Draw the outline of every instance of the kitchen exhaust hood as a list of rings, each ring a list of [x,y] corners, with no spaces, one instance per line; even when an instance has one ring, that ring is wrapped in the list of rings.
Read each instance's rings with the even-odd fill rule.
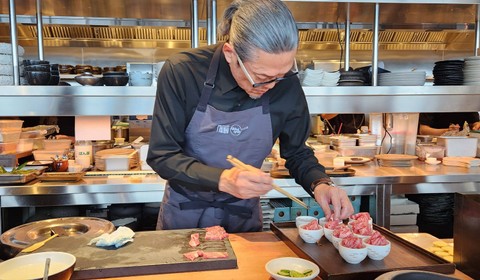
[[[69,1],[43,0],[42,5],[44,45],[48,47],[116,47],[139,48],[187,48],[191,46],[190,13],[192,1],[182,0],[109,0],[97,1],[93,0]],[[476,5],[466,4],[380,4],[380,19],[379,50],[439,50],[466,51],[473,50],[475,43],[474,27],[476,14]],[[340,50],[339,42],[344,43],[345,35],[344,31],[346,3],[306,2],[286,2],[292,11],[300,29],[300,49],[309,50]],[[371,27],[373,22],[374,4],[368,3],[351,3],[350,10],[351,27],[350,50],[372,50],[372,34]],[[18,34],[19,44],[23,46],[37,46],[36,7],[35,0],[24,0],[16,2]],[[0,0],[0,41],[8,42],[10,38],[8,0]],[[200,25],[199,36],[200,44],[206,44],[207,39],[206,22],[206,0],[198,0]],[[223,10],[230,2],[226,0],[217,0],[218,20]],[[220,41],[225,38],[216,38]]]

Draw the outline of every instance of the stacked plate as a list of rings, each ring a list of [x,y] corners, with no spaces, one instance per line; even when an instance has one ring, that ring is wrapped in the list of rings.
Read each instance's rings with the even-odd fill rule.
[[[413,160],[417,160],[417,156],[402,154],[380,154],[375,156],[380,166],[391,167],[411,167],[413,164]]]
[[[363,72],[358,71],[342,71],[338,82],[337,85],[340,86],[364,86],[366,83],[365,77]]]
[[[336,86],[339,80],[340,76],[341,75],[339,71],[334,71],[336,72],[325,72],[324,75],[321,86]]]
[[[361,146],[367,146],[372,147],[376,145],[377,137],[377,135],[375,134],[357,134],[358,138],[358,145]]]
[[[465,58],[465,63],[463,72],[464,74],[464,80],[463,84],[466,85],[480,85],[480,57],[478,56],[472,56],[474,57],[469,57]]]
[[[14,83],[13,70],[14,72],[13,64],[12,45],[8,43],[0,43],[0,85],[13,85]],[[24,55],[24,47],[18,46],[19,61],[23,60],[22,56]],[[26,84],[25,78],[21,77],[19,82],[22,84]],[[22,76],[23,68],[19,68],[20,74]]]
[[[409,72],[397,72],[383,73],[379,73],[379,80],[378,82],[379,86],[422,86],[425,84],[426,72],[424,71],[411,71]]]
[[[325,71],[320,69],[316,70],[314,70],[307,68],[304,72],[302,81],[302,85],[305,86],[315,87],[320,86],[322,85],[322,81],[324,77]]]
[[[463,71],[464,65],[464,60],[445,60],[443,61],[439,61],[435,62],[435,65],[433,69],[434,81],[434,85],[462,85],[464,80],[464,75]]]
[[[345,136],[332,136],[330,138],[332,145],[337,147],[352,146],[356,146],[356,138]]]

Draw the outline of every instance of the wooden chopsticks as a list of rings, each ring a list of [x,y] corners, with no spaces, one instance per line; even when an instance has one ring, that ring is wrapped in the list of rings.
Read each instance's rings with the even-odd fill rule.
[[[236,158],[230,155],[227,156],[227,161],[231,163],[234,166],[243,170],[248,171],[258,171],[258,169],[250,165],[248,165],[244,163]],[[294,196],[277,185],[273,183],[272,185],[273,189],[283,194],[292,200],[296,202],[306,209],[310,208],[301,200]]]

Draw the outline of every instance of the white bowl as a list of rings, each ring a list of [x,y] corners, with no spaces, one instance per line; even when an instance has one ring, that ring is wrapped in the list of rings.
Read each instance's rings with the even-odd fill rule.
[[[43,252],[39,253],[34,253],[15,257],[4,262],[0,263],[0,279],[43,279],[45,263],[47,258],[51,259],[49,270],[49,279],[69,279],[73,273],[76,261],[76,257],[72,254],[61,252]]]
[[[339,248],[339,243],[341,242],[342,238],[337,237],[333,235],[331,237],[332,240],[331,241],[334,246],[338,251]]]
[[[317,219],[316,217],[308,216],[297,216],[295,220],[296,226],[298,228],[309,223],[314,220],[318,220]]]
[[[381,260],[385,258],[389,254],[391,249],[391,245],[390,241],[387,240],[388,244],[383,246],[379,245],[372,245],[366,242],[368,238],[363,240],[363,242],[366,247],[368,252],[367,254],[370,259],[375,260]]]
[[[310,261],[301,258],[289,257],[281,257],[283,258],[278,258],[270,260],[265,266],[266,271],[270,274],[271,277],[277,280],[289,280],[293,279],[302,280],[307,280],[314,279],[319,274],[320,270],[318,266],[314,263]],[[312,270],[312,274],[308,276],[302,277],[292,277],[284,276],[277,274],[281,269],[293,270],[297,271],[301,273],[308,270]]]
[[[356,249],[345,247],[343,246],[341,242],[339,243],[339,247],[338,249],[340,254],[345,261],[351,264],[357,264],[364,260],[367,256],[368,252],[366,245],[364,248]]]
[[[321,217],[323,218],[319,218],[319,223],[323,228],[325,225],[328,221],[326,218],[327,217]]]
[[[324,234],[328,241],[329,240],[331,243],[332,241],[333,231],[335,230],[331,229],[325,227],[323,228],[324,230]]]
[[[324,232],[323,227],[319,227],[321,228],[317,230],[310,230],[299,227],[298,230],[300,237],[307,243],[315,243],[319,241],[322,237],[324,234]]]

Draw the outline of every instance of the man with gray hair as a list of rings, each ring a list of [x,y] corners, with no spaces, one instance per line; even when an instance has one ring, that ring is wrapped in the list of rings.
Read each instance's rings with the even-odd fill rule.
[[[284,3],[279,0],[236,0],[226,9],[219,27],[219,35],[227,35],[227,42],[182,52],[169,58],[159,73],[148,157],[147,162],[160,176],[168,180],[161,206],[157,225],[157,229],[175,229],[204,227],[220,225],[230,232],[260,231],[262,227],[262,216],[259,198],[272,190],[272,177],[261,171],[246,171],[232,166],[226,159],[227,155],[231,155],[250,165],[260,168],[275,142],[279,140],[281,157],[286,159],[286,166],[295,179],[321,206],[328,218],[344,219],[354,212],[351,203],[344,190],[334,186],[315,157],[312,150],[305,145],[310,130],[310,118],[305,97],[297,75],[298,71],[295,59],[298,45],[298,32],[294,18]]]

